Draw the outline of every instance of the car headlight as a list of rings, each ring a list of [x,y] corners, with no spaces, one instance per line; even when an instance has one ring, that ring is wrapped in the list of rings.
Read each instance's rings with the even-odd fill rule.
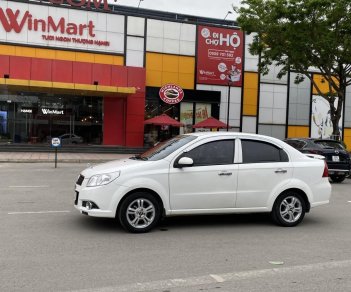
[[[110,183],[120,176],[120,171],[117,172],[109,173],[95,175],[90,178],[87,184],[87,187],[92,187],[106,185]]]

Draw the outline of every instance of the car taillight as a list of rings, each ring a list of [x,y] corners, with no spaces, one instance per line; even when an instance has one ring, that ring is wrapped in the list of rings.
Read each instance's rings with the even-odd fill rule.
[[[328,167],[326,161],[324,161],[325,165],[322,177],[329,177],[328,172]]]

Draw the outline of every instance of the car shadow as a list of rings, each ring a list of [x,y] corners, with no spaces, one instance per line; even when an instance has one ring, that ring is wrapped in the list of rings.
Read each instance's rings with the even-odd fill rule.
[[[163,218],[159,224],[151,232],[160,231],[185,230],[192,229],[206,229],[211,230],[221,228],[230,228],[234,229],[245,228],[254,228],[258,227],[263,228],[286,228],[277,225],[273,222],[269,214],[265,213],[259,213],[255,214],[243,214],[209,215],[200,215],[178,216]],[[125,231],[115,219],[108,218],[80,217],[73,221],[73,228],[90,232],[109,233],[125,233]],[[307,215],[298,227],[308,227],[328,224],[328,222],[320,221],[321,217],[317,219]]]
[[[269,214],[264,214],[247,214],[213,215],[198,215],[180,216],[168,217],[163,219],[160,224],[160,228],[185,228],[202,227],[206,228],[221,227],[240,227],[244,225],[247,226],[271,226],[272,222]]]

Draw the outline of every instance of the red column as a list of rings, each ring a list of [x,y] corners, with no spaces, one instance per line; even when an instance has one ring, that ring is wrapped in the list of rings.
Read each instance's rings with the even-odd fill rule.
[[[121,98],[111,97],[104,97],[104,110],[103,133],[103,145],[112,145],[125,146],[125,100]]]

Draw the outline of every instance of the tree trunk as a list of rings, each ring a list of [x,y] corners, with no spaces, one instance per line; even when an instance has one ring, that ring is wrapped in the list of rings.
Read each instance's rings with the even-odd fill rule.
[[[340,128],[339,127],[339,123],[340,119],[341,119],[343,106],[345,98],[345,93],[346,89],[345,86],[340,86],[340,89],[337,94],[338,97],[337,102],[337,107],[335,107],[335,101],[334,97],[329,99],[330,111],[331,121],[333,125],[333,133],[331,138],[338,140],[342,140],[342,133]]]

